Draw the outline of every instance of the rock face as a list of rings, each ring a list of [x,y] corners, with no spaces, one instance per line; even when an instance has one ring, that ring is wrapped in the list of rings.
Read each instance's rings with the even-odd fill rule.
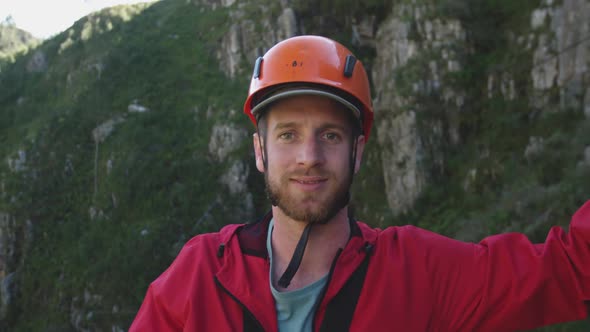
[[[238,75],[249,76],[252,63],[268,49],[279,41],[296,35],[299,30],[295,11],[282,2],[270,5],[241,2],[230,9],[230,16],[233,23],[230,27],[229,31],[222,39],[217,55],[222,71],[229,77],[233,78]],[[246,6],[249,13],[256,13],[246,16],[245,11]],[[221,3],[221,5],[228,6],[234,3]],[[274,13],[280,13],[277,17]],[[244,63],[248,64],[245,68]]]
[[[30,59],[27,65],[27,69],[29,72],[33,72],[37,73],[46,71],[47,67],[47,61],[45,55],[42,51],[36,51]]]
[[[22,268],[23,262],[31,243],[33,236],[33,226],[31,221],[27,220],[23,223],[18,222],[14,216],[6,212],[0,211],[0,326],[9,316],[17,299],[18,289],[18,271]]]
[[[229,160],[230,165],[222,175],[219,180],[221,185],[228,190],[230,195],[237,198],[235,204],[231,208],[232,213],[239,220],[250,220],[254,214],[254,208],[253,197],[247,185],[250,174],[250,168],[247,162],[239,159],[233,160],[229,157],[241,146],[248,136],[245,130],[234,125],[218,124],[213,127],[212,134],[209,143],[209,152],[215,161],[221,164]]]
[[[428,18],[433,8],[427,5],[402,4],[395,5],[391,14],[381,25],[377,31],[376,44],[377,55],[373,72],[373,77],[376,97],[374,104],[376,114],[377,134],[381,152],[387,199],[391,210],[396,214],[407,211],[418,197],[428,182],[432,173],[442,171],[444,161],[441,146],[447,136],[454,145],[460,141],[457,125],[454,120],[464,104],[464,93],[460,90],[454,90],[446,77],[450,73],[458,71],[462,67],[457,49],[465,49],[465,33],[459,21]],[[441,106],[436,114],[424,114],[425,105],[437,103]]]
[[[544,1],[541,7],[535,10],[531,16],[531,23],[532,33],[529,38],[536,41],[534,48],[533,68],[531,72],[532,83],[537,92],[531,102],[533,106],[541,109],[550,104],[547,98],[546,92],[554,88],[558,90],[561,109],[582,109],[588,114],[589,102],[587,82],[590,78],[589,66],[590,62],[590,47],[587,41],[588,31],[590,31],[590,2],[582,0],[566,0],[557,4],[552,1]]]
[[[375,42],[375,31],[377,26],[376,21],[376,17],[373,15],[366,15],[359,19],[355,19],[352,25],[352,35],[351,44],[358,47],[369,47],[374,49],[376,47]]]
[[[118,116],[104,122],[92,130],[92,137],[95,143],[101,143],[115,130],[115,126],[125,121],[126,120],[122,117]]]
[[[6,318],[11,306],[15,299],[15,293],[16,289],[15,280],[17,266],[19,257],[17,256],[17,252],[22,249],[23,244],[17,242],[17,226],[14,217],[7,213],[0,211],[0,322]]]
[[[529,142],[524,152],[524,156],[529,162],[541,153],[543,152],[544,148],[544,141],[542,137],[530,137]]]
[[[98,294],[93,294],[87,289],[85,289],[83,296],[77,296],[73,298],[70,307],[70,322],[76,331],[82,332],[99,330],[98,326],[93,326],[92,321],[94,317],[96,308],[100,308],[103,298],[104,297]]]
[[[587,146],[584,151],[584,162],[586,166],[590,167],[590,146]]]
[[[14,157],[9,157],[7,160],[8,166],[10,171],[15,172],[21,172],[25,170],[26,168],[27,154],[25,150],[18,150]]]
[[[394,5],[391,13],[378,27],[376,39],[376,56],[373,72],[377,131],[381,152],[388,204],[394,214],[406,211],[410,208],[433,176],[443,171],[445,145],[455,146],[462,141],[458,118],[471,107],[465,103],[465,87],[454,85],[450,75],[463,69],[466,53],[474,48],[466,38],[467,33],[459,19],[438,17],[429,1],[417,1],[409,3]],[[506,35],[512,48],[529,50],[531,55],[530,83],[535,91],[530,94],[530,104],[533,108],[550,111],[556,109],[580,111],[590,118],[590,93],[586,82],[590,81],[589,67],[590,61],[590,44],[584,39],[590,29],[590,2],[579,0],[567,0],[562,2],[545,1],[530,14],[530,29],[523,31],[497,31]],[[517,89],[523,90],[522,82],[518,85],[512,72],[507,70],[487,74],[487,98],[501,98],[508,101],[517,99]],[[527,159],[534,154],[533,147],[527,147]],[[559,104],[552,103],[552,95],[558,96]],[[439,105],[438,113],[433,111],[433,105]]]
[[[339,40],[352,49],[368,68],[374,95],[375,123],[363,166],[378,174],[374,179],[362,172],[356,177],[378,203],[358,206],[368,222],[389,226],[400,213],[412,218],[419,199],[448,174],[458,195],[477,193],[488,179],[501,178],[504,167],[542,168],[551,177],[567,168],[554,159],[540,166],[548,155],[567,155],[560,143],[575,143],[576,172],[590,175],[590,147],[586,137],[572,139],[545,123],[534,130],[520,126],[536,117],[565,118],[570,110],[585,127],[590,129],[590,41],[590,2],[586,0],[542,0],[536,9],[530,3],[515,17],[524,21],[498,27],[502,48],[491,56],[480,49],[468,18],[452,11],[440,12],[443,5],[472,9],[483,2],[416,0],[379,4],[384,11],[343,13],[351,8],[320,7],[316,1],[219,0],[156,2],[162,11],[120,10],[107,17],[91,16],[22,59],[23,91],[10,89],[18,79],[0,77],[0,113],[8,104],[9,114],[0,118],[0,133],[7,127],[11,132],[0,165],[0,331],[16,311],[26,320],[39,314],[23,304],[18,287],[27,278],[24,259],[33,256],[39,262],[67,267],[69,274],[52,273],[42,288],[51,288],[37,306],[60,303],[50,314],[64,314],[66,329],[123,331],[138,308],[134,296],[121,296],[104,285],[122,285],[138,294],[150,262],[149,278],[173,258],[192,234],[219,230],[224,224],[252,220],[268,204],[251,155],[251,138],[244,127],[247,120],[237,113],[239,94],[244,94],[254,61],[278,41],[299,34],[320,34]],[[516,145],[511,141],[501,148],[513,150],[506,160],[494,157],[497,134],[480,146],[468,144],[480,127],[498,125],[486,123],[487,102],[522,106],[502,121],[516,120],[523,132]],[[205,14],[215,9],[229,15],[227,25],[195,31],[193,16],[184,17],[186,25],[176,26],[175,7]],[[452,202],[450,208],[436,207],[447,219],[458,218],[458,238],[473,241],[492,228],[480,220],[469,224]],[[544,196],[576,185],[548,181],[523,189],[533,206],[551,200]],[[197,49],[217,60],[225,78],[216,71],[202,76],[196,63],[184,62]],[[68,243],[56,264],[37,255],[58,238]],[[525,211],[527,206],[500,189],[493,194]],[[488,68],[511,60],[518,55],[519,73],[503,68]],[[140,31],[153,24],[154,30],[167,32],[148,42]],[[95,270],[73,265],[96,261]],[[511,218],[510,214],[498,216],[488,210],[482,217]],[[101,34],[105,36],[93,51],[87,51]],[[583,181],[578,195],[586,195],[589,185]],[[461,154],[464,147],[475,149],[474,156]],[[540,224],[549,218],[551,211],[541,213]],[[127,66],[138,76],[136,81],[130,80]],[[159,66],[171,67],[181,64],[175,71],[160,70]],[[32,224],[35,220],[36,242],[32,243]],[[127,52],[141,53],[136,62]],[[122,51],[112,41],[128,46]],[[342,6],[354,2],[333,1]],[[74,284],[74,290],[58,285]],[[237,82],[243,89],[230,88]],[[201,37],[213,31],[211,39]]]
[[[248,179],[250,175],[250,169],[248,164],[242,160],[236,160],[231,165],[227,171],[221,176],[220,181],[229,191],[232,196],[237,198],[235,205],[232,208],[232,213],[236,215],[237,219],[244,220],[250,220],[254,217],[254,207],[253,196],[247,185]]]
[[[211,137],[209,141],[209,153],[218,161],[225,161],[228,155],[236,150],[247,136],[246,132],[243,128],[239,128],[233,125],[223,124],[218,124],[213,127]]]

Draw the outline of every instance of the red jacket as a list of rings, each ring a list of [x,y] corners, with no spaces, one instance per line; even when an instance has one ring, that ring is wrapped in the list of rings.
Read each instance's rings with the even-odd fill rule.
[[[590,295],[590,200],[573,217],[568,235],[558,226],[551,230],[544,244],[531,244],[523,234],[510,233],[488,237],[478,244],[460,242],[411,226],[391,227],[384,230],[374,229],[360,222],[352,222],[352,238],[337,257],[330,273],[328,284],[315,315],[314,330],[337,330],[323,320],[332,312],[348,323],[351,331],[509,331],[529,329],[544,325],[587,318]],[[150,287],[130,331],[277,331],[277,322],[274,301],[269,288],[269,261],[265,247],[269,217],[253,224],[225,226],[219,233],[198,235],[188,242],[174,262]],[[364,263],[366,273],[360,279],[359,295],[352,298],[342,295]]]

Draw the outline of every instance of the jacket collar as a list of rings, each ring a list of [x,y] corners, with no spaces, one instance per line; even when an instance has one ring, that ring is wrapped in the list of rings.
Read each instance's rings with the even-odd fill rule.
[[[268,234],[269,224],[273,217],[272,215],[272,211],[268,211],[264,216],[254,223],[245,224],[237,229],[236,232],[240,246],[240,248],[243,254],[255,256],[266,259],[268,255],[266,244]],[[359,226],[352,216],[349,216],[349,221],[351,232],[349,241],[356,237],[362,237],[363,235]]]

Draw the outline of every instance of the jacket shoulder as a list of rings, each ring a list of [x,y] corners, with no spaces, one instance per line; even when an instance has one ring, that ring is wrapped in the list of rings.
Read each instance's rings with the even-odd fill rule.
[[[244,224],[232,224],[224,226],[219,232],[198,234],[185,243],[181,252],[183,251],[204,250],[209,248],[213,248],[217,249],[218,246],[223,243],[227,243],[231,237],[235,234],[238,228]]]
[[[444,237],[431,231],[420,228],[412,225],[394,226],[390,226],[383,229],[372,227],[363,222],[357,222],[357,223],[364,239],[368,241],[374,240],[377,241],[389,241],[409,237],[414,238],[427,237]]]
[[[205,270],[214,271],[218,269],[220,265],[218,257],[218,252],[221,244],[227,243],[241,225],[239,224],[233,224],[223,227],[219,232],[199,234],[187,241],[172,263],[152,284],[152,286],[163,286],[167,283],[172,282],[177,278],[182,279],[189,277],[197,277],[202,274]]]

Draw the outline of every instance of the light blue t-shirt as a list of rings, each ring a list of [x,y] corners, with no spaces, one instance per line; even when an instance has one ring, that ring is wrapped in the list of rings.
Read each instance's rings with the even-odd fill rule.
[[[274,288],[273,283],[273,274],[272,276],[273,267],[271,237],[274,225],[274,220],[271,220],[269,227],[267,239],[267,248],[269,255],[271,265],[270,274],[270,288],[274,298],[276,307],[279,331],[312,331],[314,314],[319,296],[328,281],[328,275],[305,287],[292,291],[285,291],[281,292]]]

